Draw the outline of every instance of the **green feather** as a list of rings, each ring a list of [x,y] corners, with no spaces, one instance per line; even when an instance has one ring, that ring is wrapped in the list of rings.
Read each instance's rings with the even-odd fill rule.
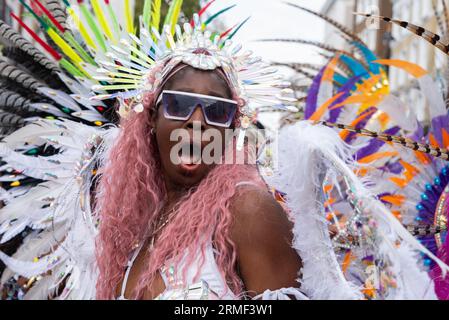
[[[164,23],[164,25],[168,25],[172,27],[177,22],[179,15],[182,6],[183,0],[173,0],[173,1],[170,6],[166,17]]]
[[[161,1],[163,0],[154,0],[152,7],[151,22],[151,27],[153,27],[158,30],[159,30],[160,26],[161,10],[161,5],[162,7]]]
[[[205,25],[207,25],[209,24],[219,16],[222,14],[235,7],[237,5],[232,5],[228,7],[221,10],[206,20]]]
[[[177,4],[174,8],[174,11],[170,21],[171,29],[171,33],[174,34],[175,32],[175,27],[178,21],[178,20],[181,10],[183,2],[183,0],[179,0],[178,2],[177,0]]]
[[[74,76],[83,77],[84,79],[85,75],[81,72],[67,60],[64,58],[59,61],[59,64],[70,73]]]
[[[231,40],[235,35],[247,22],[250,18],[250,17],[246,18],[232,33],[227,39],[227,40]]]
[[[107,50],[106,42],[102,33],[98,27],[92,14],[87,7],[85,3],[80,3],[80,8],[81,12],[85,18],[91,30],[94,34],[103,52],[106,52]]]
[[[144,25],[148,27],[150,26],[151,18],[151,13],[152,1],[150,0],[146,0],[145,2],[144,0],[143,18]]]

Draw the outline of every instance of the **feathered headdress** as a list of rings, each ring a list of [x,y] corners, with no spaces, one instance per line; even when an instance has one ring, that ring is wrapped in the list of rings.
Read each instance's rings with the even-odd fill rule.
[[[251,53],[242,51],[242,46],[238,44],[234,45],[231,40],[238,30],[246,23],[247,19],[233,28],[222,33],[213,32],[208,30],[212,21],[232,7],[225,8],[206,20],[202,21],[205,12],[216,0],[210,1],[199,13],[195,14],[191,22],[184,23],[182,27],[177,24],[183,1],[179,0],[172,1],[162,27],[159,28],[161,17],[161,0],[146,1],[139,27],[134,26],[134,22],[129,1],[125,1],[126,25],[121,25],[108,0],[102,4],[97,0],[90,0],[93,12],[88,9],[86,1],[79,1],[75,4],[65,0],[69,15],[84,41],[77,41],[70,31],[57,20],[59,9],[51,7],[53,13],[38,0],[31,1],[43,11],[39,13],[23,0],[19,1],[34,15],[50,38],[55,43],[62,53],[53,52],[63,67],[77,78],[89,83],[97,94],[93,99],[103,100],[115,98],[121,102],[122,108],[130,110],[132,106],[141,103],[144,93],[155,91],[161,84],[163,79],[176,65],[183,63],[202,70],[222,69],[239,97],[246,103],[241,112],[245,117],[250,115],[249,105],[282,105],[293,100],[285,95],[291,94],[287,84],[276,74],[276,70]],[[23,20],[14,17],[24,26]]]

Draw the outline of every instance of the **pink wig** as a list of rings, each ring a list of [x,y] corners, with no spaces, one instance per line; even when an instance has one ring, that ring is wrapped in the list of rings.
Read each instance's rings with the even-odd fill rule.
[[[157,146],[154,137],[151,133],[150,110],[154,104],[155,95],[150,95],[146,97],[144,113],[133,113],[128,119],[123,121],[121,134],[111,151],[109,159],[101,173],[98,189],[96,209],[100,217],[99,235],[97,239],[97,260],[99,271],[99,278],[97,282],[97,299],[114,299],[116,289],[122,279],[130,255],[138,244],[142,243],[156,220],[166,196]],[[206,241],[200,241],[211,239],[214,247],[219,253],[216,258],[220,270],[230,289],[237,295],[242,294],[242,283],[235,271],[237,258],[235,247],[230,238],[230,231],[233,221],[231,209],[231,200],[237,193],[237,183],[241,181],[252,181],[264,186],[255,166],[248,165],[228,164],[215,166],[201,182],[190,190],[175,206],[176,214],[171,222],[164,228],[147,261],[147,268],[141,276],[140,285],[134,293],[134,298],[142,298],[144,292],[149,289],[159,270],[166,262],[177,263],[183,257],[187,250],[196,250],[201,249],[203,261]],[[185,265],[191,264],[196,257],[190,256]]]
[[[100,216],[100,224],[99,235],[97,239],[97,260],[100,273],[97,285],[97,299],[108,299],[113,298],[115,288],[123,276],[123,269],[127,262],[134,245],[142,241],[149,223],[155,218],[166,193],[160,171],[160,163],[156,156],[157,148],[155,142],[149,133],[151,129],[150,113],[147,108],[143,114],[134,114],[122,123],[122,130],[117,142],[111,151],[109,159],[105,166],[100,172],[101,178],[97,187],[97,199],[96,208]]]

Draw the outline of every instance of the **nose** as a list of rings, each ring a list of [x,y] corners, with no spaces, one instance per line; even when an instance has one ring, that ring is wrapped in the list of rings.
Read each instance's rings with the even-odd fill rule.
[[[201,106],[199,105],[198,105],[195,110],[191,117],[185,122],[184,127],[187,129],[192,129],[194,128],[194,124],[195,122],[200,123],[201,129],[201,131],[205,131],[206,129],[206,124]]]

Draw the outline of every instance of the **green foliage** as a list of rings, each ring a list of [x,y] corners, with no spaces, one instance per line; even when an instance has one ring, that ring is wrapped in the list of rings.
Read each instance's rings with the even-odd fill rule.
[[[190,20],[193,16],[194,13],[199,11],[200,9],[199,0],[184,0],[182,8],[183,16],[187,17]],[[136,5],[135,10],[136,14],[135,16],[136,18],[135,25],[138,25],[138,17],[143,11],[145,1],[150,1],[148,0],[136,0]],[[166,1],[162,1],[162,8],[161,21],[164,21],[166,16],[168,12],[168,8],[169,6]]]

